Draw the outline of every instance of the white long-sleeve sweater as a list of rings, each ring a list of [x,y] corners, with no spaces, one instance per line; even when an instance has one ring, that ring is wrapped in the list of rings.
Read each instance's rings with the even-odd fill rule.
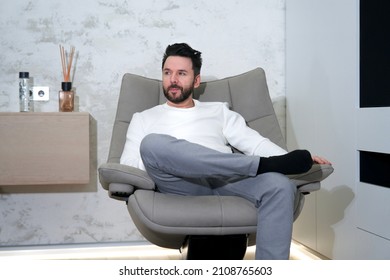
[[[257,155],[266,157],[276,155],[286,154],[285,150],[273,143],[268,139],[262,136],[256,131],[248,127],[243,117],[237,113],[229,109],[227,103],[215,102],[202,102],[194,100],[195,106],[191,108],[175,108],[165,103],[139,113],[134,114],[128,129],[124,149],[120,161],[120,163],[139,168],[145,170],[140,154],[140,143],[145,136],[151,133],[167,134],[177,138],[202,145],[221,152],[231,153],[232,151],[229,144],[247,155]]]

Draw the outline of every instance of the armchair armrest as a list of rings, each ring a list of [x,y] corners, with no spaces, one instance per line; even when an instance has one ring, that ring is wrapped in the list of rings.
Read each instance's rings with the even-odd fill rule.
[[[319,182],[320,182],[325,179],[331,174],[333,173],[334,169],[331,165],[327,164],[313,164],[312,168],[309,171],[305,173],[300,174],[288,175],[288,176],[297,186],[300,191],[305,192],[309,192],[320,189],[319,188]],[[309,186],[312,185],[313,187]]]
[[[122,185],[122,190],[124,185],[129,185],[135,188],[151,190],[155,190],[155,184],[145,171],[141,170],[137,168],[117,163],[104,163],[98,168],[99,176],[99,180],[101,184],[104,189],[109,190],[109,186],[112,184]]]

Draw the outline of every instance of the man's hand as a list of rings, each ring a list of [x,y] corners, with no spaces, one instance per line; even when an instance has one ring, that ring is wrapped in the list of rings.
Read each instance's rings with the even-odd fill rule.
[[[313,162],[319,164],[331,164],[331,162],[330,162],[326,159],[322,157],[316,156],[312,156]]]

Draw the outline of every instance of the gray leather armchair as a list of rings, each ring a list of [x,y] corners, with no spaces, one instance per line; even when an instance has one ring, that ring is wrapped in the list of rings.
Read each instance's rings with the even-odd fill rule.
[[[160,193],[155,190],[155,185],[146,172],[133,167],[123,165],[119,163],[125,142],[127,129],[133,114],[165,102],[161,81],[126,73],[123,77],[107,163],[102,164],[98,169],[100,182],[111,198],[126,201],[128,210],[137,228],[148,241],[162,247],[180,249],[186,248],[187,259],[202,258],[212,259],[243,258],[247,247],[255,244],[257,213],[253,205],[245,199],[239,197],[201,196],[180,196]],[[218,101],[229,102],[231,109],[240,113],[246,120],[249,126],[282,147],[286,147],[269,94],[264,71],[260,67],[246,73],[236,76],[213,81],[203,82],[195,92],[194,97],[202,101]],[[309,193],[320,189],[320,182],[333,172],[333,168],[329,165],[321,165],[315,164],[308,173],[290,176],[291,180],[295,181],[299,190],[295,200],[294,218],[298,218],[304,203],[304,196]]]

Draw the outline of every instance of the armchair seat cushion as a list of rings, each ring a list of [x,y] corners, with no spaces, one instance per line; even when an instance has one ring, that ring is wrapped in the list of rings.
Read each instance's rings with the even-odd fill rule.
[[[257,211],[253,204],[243,198],[231,196],[181,196],[170,194],[165,194],[157,192],[145,190],[137,190],[129,199],[128,207],[132,209],[144,222],[151,229],[173,234],[213,234],[217,235],[226,234],[239,234],[256,232],[257,218]]]

